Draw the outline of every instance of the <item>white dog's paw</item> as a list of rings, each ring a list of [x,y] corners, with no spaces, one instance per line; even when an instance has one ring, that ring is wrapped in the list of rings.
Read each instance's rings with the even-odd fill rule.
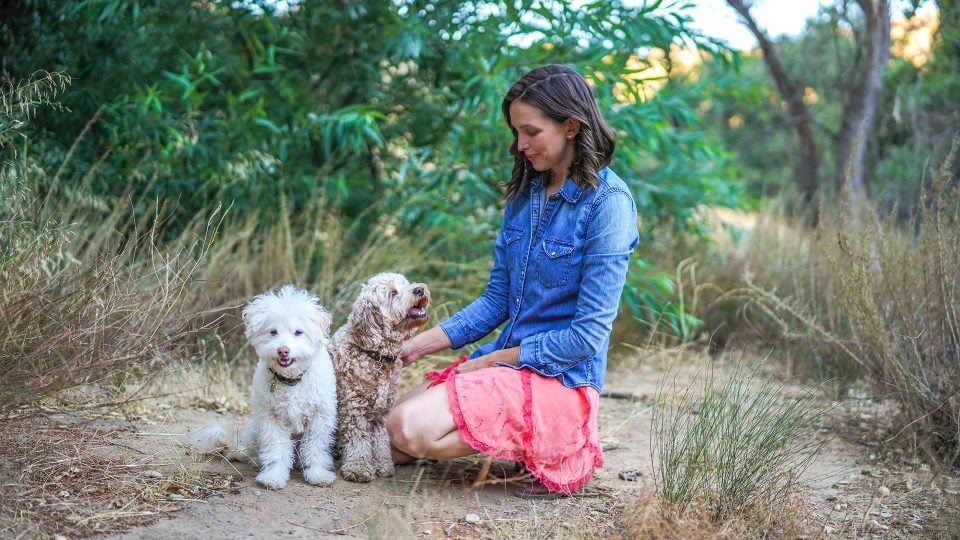
[[[289,471],[281,468],[273,468],[262,471],[256,478],[257,482],[266,487],[273,489],[281,489],[285,487],[289,479]]]
[[[323,486],[327,486],[333,484],[337,477],[336,473],[318,466],[313,467],[308,467],[303,470],[303,474],[304,478],[309,484]]]

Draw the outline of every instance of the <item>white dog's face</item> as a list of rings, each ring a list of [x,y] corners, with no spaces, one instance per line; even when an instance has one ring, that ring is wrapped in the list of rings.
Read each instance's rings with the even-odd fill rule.
[[[424,283],[410,283],[403,275],[396,273],[381,273],[370,278],[363,286],[350,316],[360,319],[353,322],[370,331],[380,330],[387,333],[400,333],[405,334],[413,331],[427,322],[427,310],[430,300],[430,291]]]
[[[262,361],[267,362],[269,368],[284,376],[295,376],[305,371],[314,357],[326,348],[332,317],[320,304],[316,296],[287,284],[278,293],[269,292],[256,296],[243,310],[242,315],[245,327],[245,333]]]

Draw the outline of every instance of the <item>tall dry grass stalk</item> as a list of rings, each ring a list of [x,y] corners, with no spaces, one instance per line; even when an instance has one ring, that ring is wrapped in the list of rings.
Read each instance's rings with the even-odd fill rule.
[[[945,163],[935,173],[912,219],[906,224],[897,221],[895,211],[883,219],[868,201],[840,202],[837,209],[821,212],[822,220],[815,232],[783,225],[754,229],[735,255],[711,269],[709,263],[700,267],[700,276],[715,285],[701,287],[700,305],[711,315],[710,328],[722,323],[735,332],[760,329],[747,335],[773,338],[794,354],[807,359],[823,371],[869,381],[876,397],[896,399],[900,406],[900,424],[891,437],[906,441],[933,460],[960,464],[960,320],[960,188],[950,173],[959,147],[956,143]]]

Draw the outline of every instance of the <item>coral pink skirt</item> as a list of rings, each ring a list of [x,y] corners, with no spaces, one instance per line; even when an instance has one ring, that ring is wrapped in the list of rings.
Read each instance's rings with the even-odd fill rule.
[[[522,462],[530,472],[552,492],[569,494],[576,491],[591,479],[596,469],[604,466],[597,425],[599,393],[591,387],[567,388],[557,378],[545,377],[527,369],[516,370],[508,367],[499,366],[458,374],[454,371],[462,360],[444,370],[426,374],[438,384],[445,381],[451,409],[460,435],[474,449],[493,458]]]

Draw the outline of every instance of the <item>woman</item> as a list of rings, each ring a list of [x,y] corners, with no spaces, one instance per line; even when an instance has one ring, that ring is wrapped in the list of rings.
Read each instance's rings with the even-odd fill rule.
[[[511,179],[506,186],[506,205],[501,229],[495,244],[495,261],[484,293],[462,311],[404,343],[401,353],[407,365],[428,354],[478,341],[506,322],[497,340],[474,351],[470,360],[430,376],[436,381],[422,385],[400,398],[388,417],[388,428],[397,464],[420,458],[448,459],[481,452],[496,458],[522,462],[538,481],[516,493],[529,498],[576,492],[603,463],[597,428],[597,408],[604,381],[610,335],[627,271],[629,257],[638,240],[635,203],[625,183],[608,168],[615,146],[614,133],[601,117],[594,95],[584,79],[568,66],[550,65],[531,71],[509,89],[501,109],[514,138],[510,148],[515,160]]]

